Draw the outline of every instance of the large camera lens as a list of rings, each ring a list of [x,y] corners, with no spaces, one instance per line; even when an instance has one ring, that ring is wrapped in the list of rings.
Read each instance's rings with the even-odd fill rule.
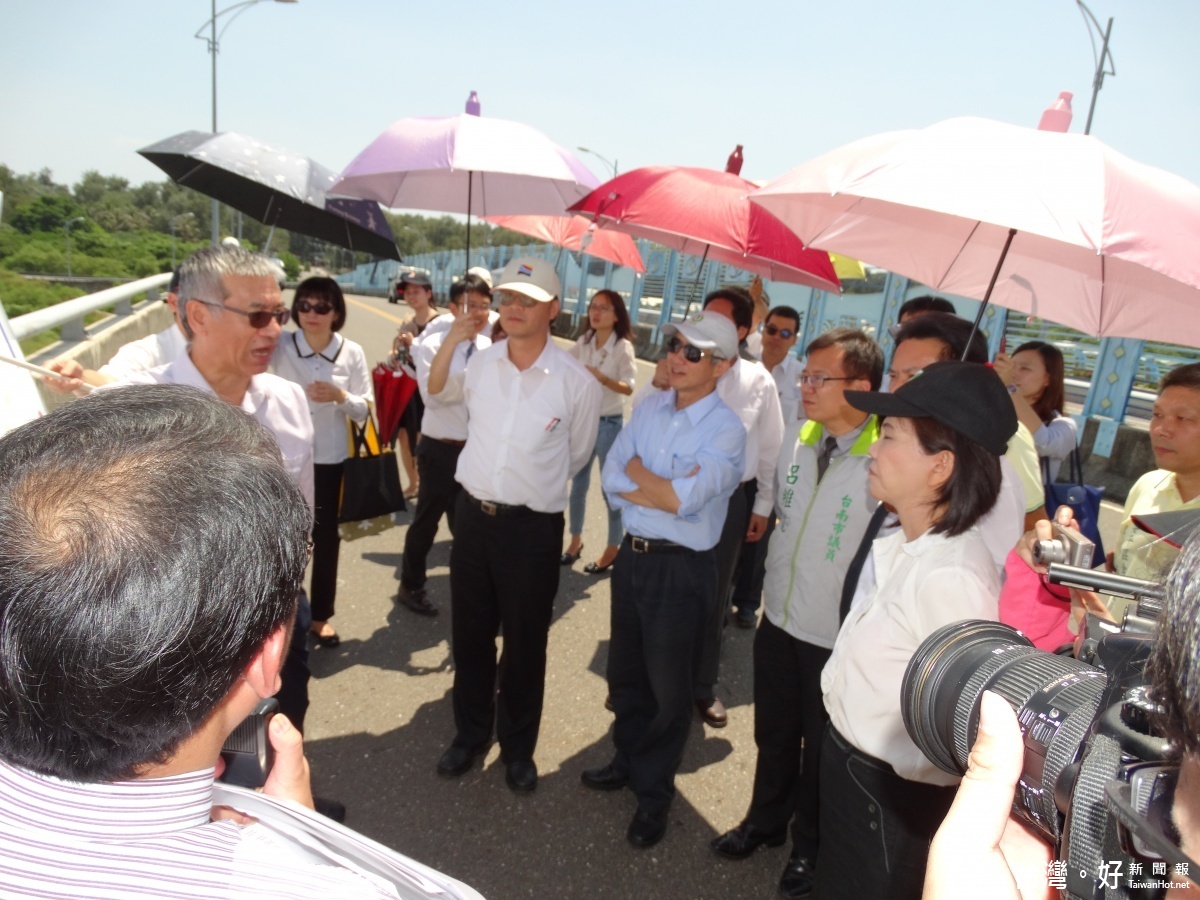
[[[1106,681],[1105,673],[1073,659],[1039,651],[1017,630],[993,621],[970,620],[949,624],[930,635],[919,647],[905,671],[901,693],[903,718],[910,737],[928,758],[945,771],[959,775],[966,772],[968,755],[978,732],[980,698],[985,689],[1002,695],[1016,711],[1024,733],[1025,757],[1014,809],[1053,841],[1059,836],[1060,819],[1054,796],[1055,785],[1064,769],[1078,758],[1084,738],[1097,712]]]

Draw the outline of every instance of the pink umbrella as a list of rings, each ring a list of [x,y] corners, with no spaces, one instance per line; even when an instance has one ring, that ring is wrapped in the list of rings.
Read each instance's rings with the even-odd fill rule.
[[[776,215],[806,243],[885,267],[941,291],[995,302],[1090,333],[1200,344],[1200,188],[1178,176],[1132,161],[1089,136],[1047,132],[975,118],[952,119],[921,130],[889,133],[859,140],[804,164],[752,194],[750,199]]]
[[[611,228],[639,238],[647,238],[684,253],[710,258],[760,275],[768,279],[803,284],[839,294],[841,287],[827,253],[808,249],[784,225],[745,198],[757,186],[733,173],[697,168],[657,166],[634,169],[607,181],[570,209],[594,220],[601,229]]]
[[[564,215],[568,206],[586,195],[599,182],[581,161],[534,128],[508,120],[480,117],[478,102],[468,101],[466,113],[443,118],[407,118],[398,120],[356,156],[329,190],[333,193],[375,200],[388,208],[424,209],[468,214],[468,255],[470,216],[530,214]]]
[[[488,216],[487,221],[499,226],[546,241],[569,250],[578,251],[630,268],[639,273],[646,272],[644,263],[632,238],[625,234],[598,229],[583,216]]]

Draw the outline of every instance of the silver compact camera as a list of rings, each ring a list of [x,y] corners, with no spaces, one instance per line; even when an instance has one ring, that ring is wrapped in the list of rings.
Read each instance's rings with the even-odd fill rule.
[[[1038,565],[1045,566],[1056,563],[1089,570],[1093,564],[1094,544],[1079,531],[1053,522],[1053,539],[1034,542],[1032,553],[1033,561]]]

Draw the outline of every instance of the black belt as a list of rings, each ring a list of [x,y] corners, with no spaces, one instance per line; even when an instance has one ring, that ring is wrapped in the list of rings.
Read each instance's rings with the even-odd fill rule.
[[[438,438],[427,435],[422,436],[436,442],[460,449],[465,447],[466,441],[464,440],[458,440]]]
[[[529,507],[522,505],[511,505],[494,502],[477,498],[468,492],[462,491],[468,501],[487,515],[492,517],[534,512]]]
[[[664,539],[650,539],[627,534],[623,542],[629,546],[636,553],[694,553],[698,552],[686,546]]]

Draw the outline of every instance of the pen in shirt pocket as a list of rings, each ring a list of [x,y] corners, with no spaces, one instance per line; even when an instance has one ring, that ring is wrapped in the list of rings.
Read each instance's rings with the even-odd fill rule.
[[[550,420],[545,429],[547,433],[554,431],[560,423],[562,419],[555,417]]]

